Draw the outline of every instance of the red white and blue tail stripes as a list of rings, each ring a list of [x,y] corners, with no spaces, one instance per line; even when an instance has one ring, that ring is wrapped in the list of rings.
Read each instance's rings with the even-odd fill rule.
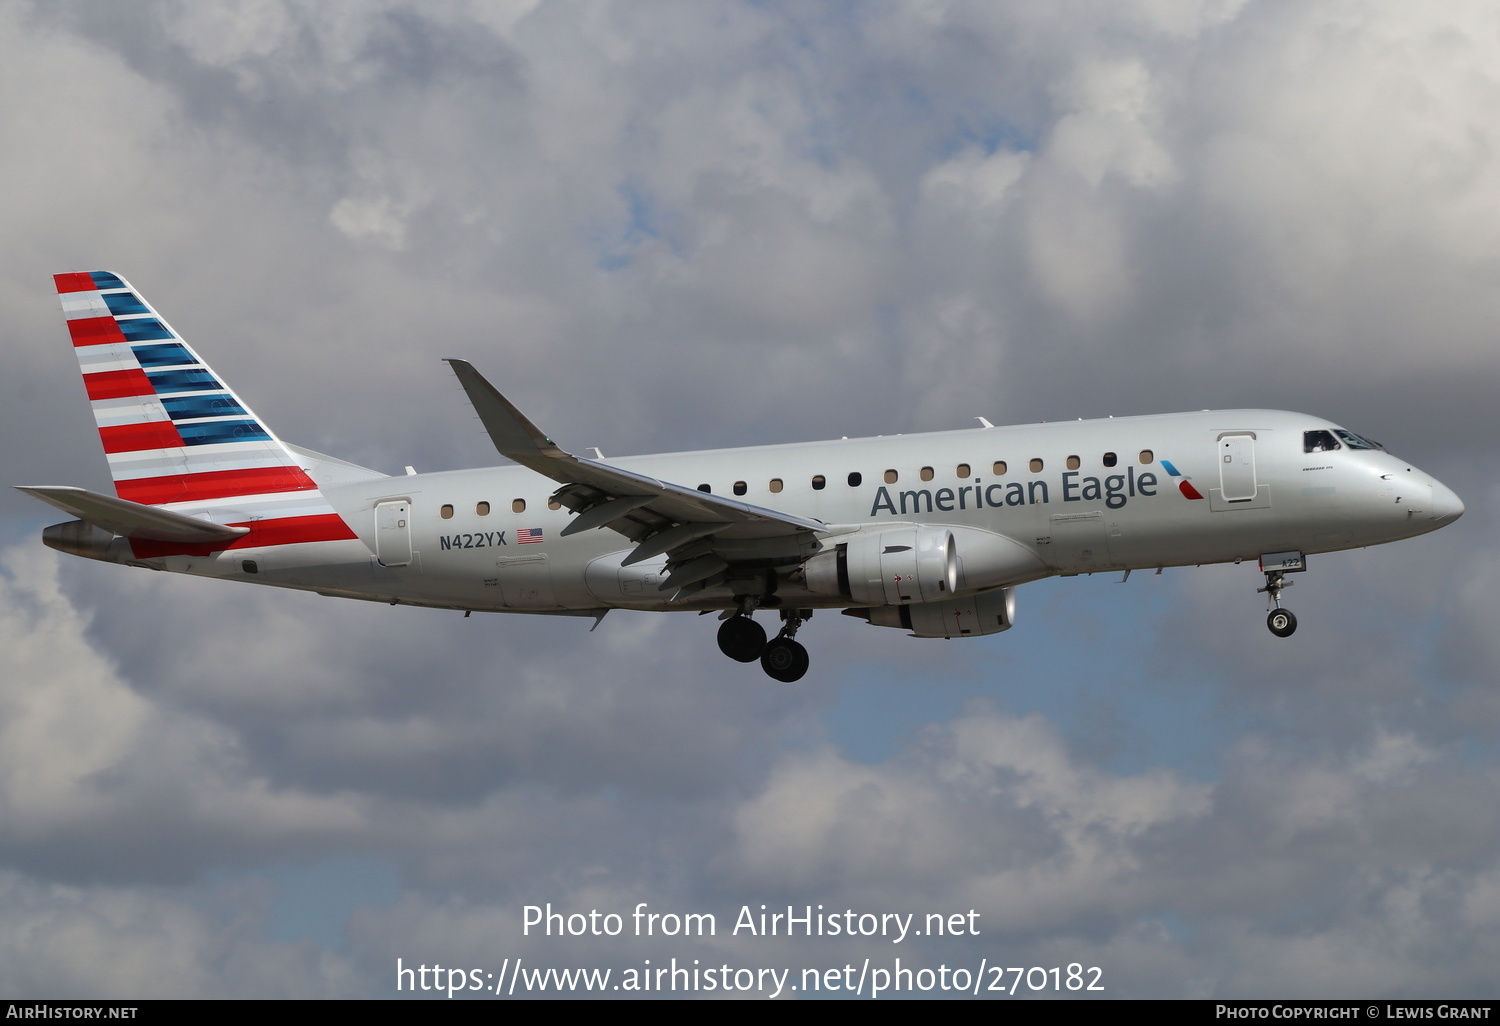
[[[356,538],[287,449],[145,301],[124,280],[107,271],[55,274],[55,281],[118,497],[251,529],[228,545],[186,545],[134,540],[132,544],[139,558],[172,554],[206,554],[214,550]]]

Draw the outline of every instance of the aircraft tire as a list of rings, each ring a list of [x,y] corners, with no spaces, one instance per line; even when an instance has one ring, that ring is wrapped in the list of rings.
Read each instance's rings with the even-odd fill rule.
[[[1283,609],[1274,609],[1268,614],[1267,625],[1270,631],[1275,635],[1283,638],[1291,636],[1297,628],[1297,619],[1291,611]]]
[[[810,659],[805,647],[792,639],[779,637],[767,643],[761,658],[762,667],[769,676],[784,683],[792,683],[802,678],[809,668]]]
[[[722,652],[730,658],[743,663],[753,662],[760,658],[766,646],[766,633],[763,627],[748,616],[737,615],[724,621],[718,631],[718,644]]]

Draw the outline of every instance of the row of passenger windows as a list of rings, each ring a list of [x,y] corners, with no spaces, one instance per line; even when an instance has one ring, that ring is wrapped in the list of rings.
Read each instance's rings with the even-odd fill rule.
[[[491,504],[486,501],[480,501],[475,504],[474,513],[478,516],[488,516],[491,512]],[[527,507],[526,499],[516,498],[511,502],[511,509],[513,513],[524,513]],[[451,519],[455,514],[455,507],[451,504],[445,504],[440,507],[440,516],[444,519]],[[551,510],[556,510],[562,508],[558,502],[549,500],[546,507]]]
[[[960,480],[966,480],[973,475],[973,468],[968,462],[955,465],[954,476]],[[917,475],[922,482],[929,482],[935,479],[937,473],[932,466],[921,467]],[[1119,464],[1118,454],[1106,451],[1101,458],[1102,467],[1111,468]],[[897,469],[886,469],[882,475],[885,484],[897,484],[901,476]],[[994,476],[1005,476],[1009,469],[1007,461],[994,461],[991,471]],[[1154,450],[1144,449],[1137,455],[1142,466],[1154,463]],[[847,474],[847,482],[850,487],[860,487],[863,482],[863,474],[858,471]],[[747,481],[736,481],[731,488],[736,497],[746,495],[749,489]],[[814,475],[811,480],[812,490],[824,490],[827,485],[827,478],[823,475]],[[1030,473],[1041,473],[1044,468],[1044,460],[1040,458],[1031,458],[1028,463]],[[1083,461],[1077,454],[1066,457],[1066,467],[1070,470],[1079,470]],[[781,493],[786,485],[782,478],[772,478],[769,482],[769,492]],[[712,488],[707,484],[699,484],[698,491],[711,492]]]
[[[968,462],[955,465],[954,477],[965,481],[973,475],[973,468]],[[1105,452],[1100,459],[1103,467],[1110,468],[1117,466],[1119,459],[1115,452]],[[1009,470],[1007,461],[995,461],[990,469],[994,476],[1005,476]],[[935,479],[936,471],[932,466],[924,466],[918,472],[919,480],[929,482]],[[901,474],[895,469],[886,469],[882,476],[885,484],[897,484]],[[860,487],[863,482],[863,473],[856,471],[848,474],[846,479],[849,487]],[[1138,453],[1139,464],[1148,465],[1154,463],[1154,450],[1144,449]],[[491,504],[485,500],[476,503],[474,511],[477,516],[488,516],[491,511]],[[811,480],[812,490],[824,490],[828,484],[825,475],[814,475]],[[768,487],[771,493],[781,493],[786,485],[782,478],[771,478]],[[1031,458],[1028,463],[1030,473],[1041,473],[1045,467],[1042,458]],[[736,496],[746,495],[749,489],[748,482],[735,481],[731,489]],[[517,498],[511,501],[512,513],[524,513],[527,507],[526,499]],[[1081,458],[1075,454],[1066,458],[1066,469],[1077,470],[1081,468]],[[440,506],[440,516],[444,519],[452,519],[456,509],[451,503]],[[561,508],[559,503],[549,500],[546,507],[552,511]],[[705,483],[697,486],[700,492],[712,492],[711,486]]]

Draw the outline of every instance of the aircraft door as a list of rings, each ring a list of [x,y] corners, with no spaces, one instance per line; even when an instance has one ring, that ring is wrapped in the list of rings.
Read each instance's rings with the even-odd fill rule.
[[[382,565],[389,567],[409,565],[412,561],[412,551],[410,521],[410,503],[405,501],[390,501],[376,504],[376,546],[377,558]]]
[[[1233,434],[1222,436],[1218,443],[1222,498],[1229,502],[1253,500],[1257,495],[1257,486],[1255,460],[1255,436],[1250,434]]]

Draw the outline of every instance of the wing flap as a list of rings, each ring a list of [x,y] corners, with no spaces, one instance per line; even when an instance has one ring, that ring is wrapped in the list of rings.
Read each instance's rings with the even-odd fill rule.
[[[626,515],[653,501],[654,496],[622,496],[614,499],[606,498],[594,504],[589,504],[584,512],[579,513],[561,532],[562,537],[609,525],[624,519]]]

